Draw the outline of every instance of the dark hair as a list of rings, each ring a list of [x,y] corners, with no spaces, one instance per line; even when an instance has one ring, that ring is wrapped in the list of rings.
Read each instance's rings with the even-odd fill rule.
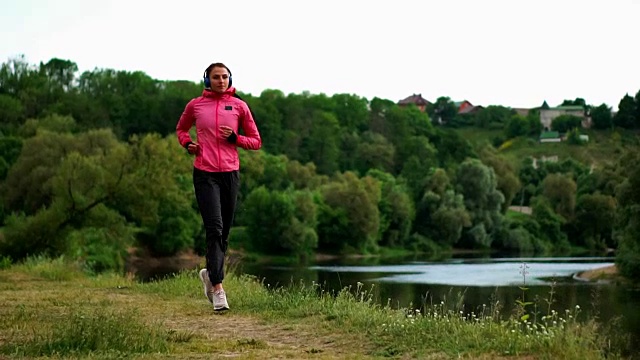
[[[222,63],[218,62],[219,63],[213,63],[206,68],[205,73],[205,77],[209,77],[209,74],[213,68],[219,67],[220,68],[225,68],[231,77],[231,75],[232,75],[230,70],[227,66]]]

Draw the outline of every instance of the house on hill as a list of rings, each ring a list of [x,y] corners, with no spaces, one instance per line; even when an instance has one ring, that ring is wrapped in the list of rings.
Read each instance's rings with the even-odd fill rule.
[[[540,121],[544,130],[550,130],[552,121],[557,117],[561,115],[573,115],[582,118],[582,128],[589,128],[591,124],[591,119],[587,112],[583,106],[575,106],[573,105],[569,106],[565,105],[565,106],[550,107],[545,100],[540,109]]]
[[[467,100],[463,100],[465,101],[454,102],[454,106],[455,105],[457,109],[457,113],[461,115],[464,114],[474,114],[483,109],[483,107],[474,105]]]
[[[397,104],[400,106],[407,106],[411,104],[413,104],[417,106],[420,111],[425,112],[426,112],[426,108],[430,103],[430,102],[422,97],[421,94],[414,94],[402,100],[400,100]]]

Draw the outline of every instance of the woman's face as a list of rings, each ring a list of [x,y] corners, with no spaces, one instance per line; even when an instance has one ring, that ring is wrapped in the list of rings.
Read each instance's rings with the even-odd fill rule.
[[[227,90],[229,86],[229,74],[226,68],[222,67],[215,67],[210,71],[209,75],[211,86],[211,90],[215,92],[221,93]]]

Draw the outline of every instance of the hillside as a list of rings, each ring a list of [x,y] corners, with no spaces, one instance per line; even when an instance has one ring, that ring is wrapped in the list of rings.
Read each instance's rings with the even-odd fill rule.
[[[521,137],[504,141],[500,147],[500,151],[514,166],[518,167],[523,159],[527,157],[539,158],[543,157],[558,156],[559,161],[570,157],[582,163],[600,167],[610,164],[616,161],[624,148],[640,147],[640,140],[638,132],[621,129],[609,130],[583,130],[582,133],[589,136],[589,142],[583,145],[574,145],[565,141],[558,143],[539,143],[537,139]],[[475,147],[481,146],[486,143],[492,144],[496,138],[504,137],[502,130],[497,129],[491,130],[472,127],[455,129]]]

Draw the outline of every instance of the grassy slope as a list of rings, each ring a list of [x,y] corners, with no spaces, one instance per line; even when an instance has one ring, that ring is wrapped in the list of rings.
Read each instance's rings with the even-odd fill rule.
[[[455,305],[443,303],[425,307],[420,311],[377,306],[370,301],[372,292],[356,289],[335,294],[318,293],[317,285],[294,284],[290,289],[269,290],[270,286],[249,278],[230,275],[225,282],[232,311],[222,314],[214,313],[204,296],[195,271],[186,272],[172,279],[144,284],[117,275],[87,276],[59,260],[35,260],[0,271],[0,357],[19,358],[30,357],[113,358],[127,356],[138,358],[192,358],[233,357],[245,359],[295,358],[332,359],[414,358],[433,359],[465,358],[484,359],[601,359],[608,340],[597,335],[595,322],[576,324],[574,309],[565,320],[555,314],[543,325],[504,323],[493,321],[500,308],[490,304],[480,313],[463,314]]]
[[[511,139],[512,145],[504,148],[500,152],[517,168],[525,157],[558,156],[560,161],[570,157],[586,164],[592,164],[596,167],[615,162],[620,155],[622,147],[638,147],[638,137],[637,133],[621,130],[582,130],[585,134],[589,135],[590,140],[587,144],[579,146],[570,144],[566,142],[554,143],[540,143],[531,138],[521,138]],[[491,143],[492,139],[502,135],[502,130],[487,130],[470,127],[457,129],[461,135],[475,146],[479,146],[485,143]]]

